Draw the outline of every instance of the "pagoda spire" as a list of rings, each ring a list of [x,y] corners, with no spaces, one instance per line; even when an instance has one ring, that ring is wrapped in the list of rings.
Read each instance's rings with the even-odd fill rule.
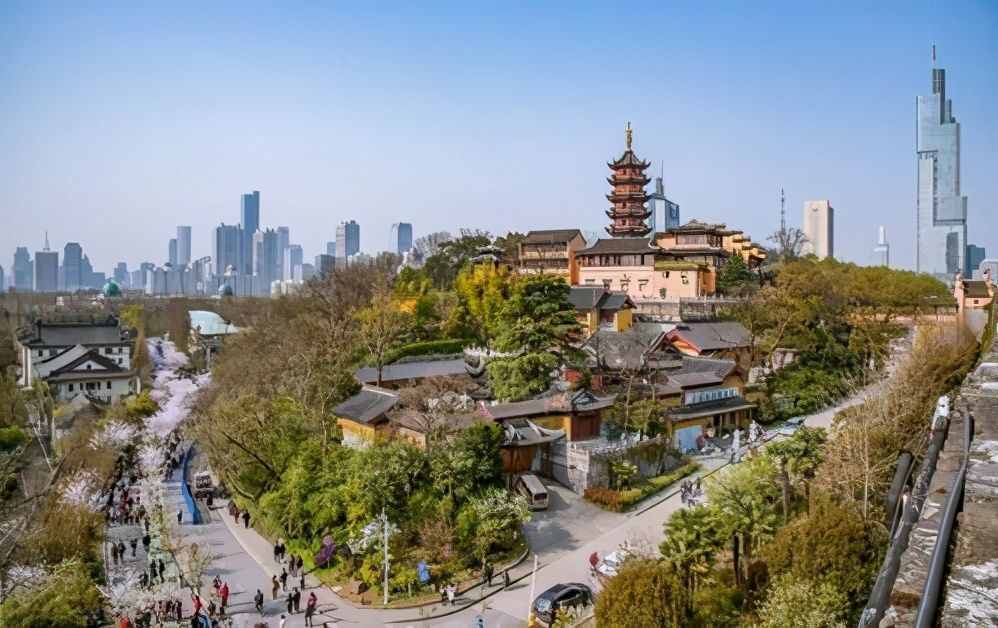
[[[607,180],[613,187],[613,191],[606,196],[613,206],[606,213],[612,222],[606,231],[613,237],[645,237],[651,230],[647,223],[650,213],[646,206],[647,198],[645,187],[651,180],[643,173],[651,165],[639,159],[632,150],[633,132],[629,121],[625,129],[625,150],[621,157],[607,165],[614,172]]]

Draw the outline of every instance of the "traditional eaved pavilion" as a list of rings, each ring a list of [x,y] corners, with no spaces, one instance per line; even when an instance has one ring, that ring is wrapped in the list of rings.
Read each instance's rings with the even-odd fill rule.
[[[646,206],[647,198],[645,187],[650,180],[644,173],[650,164],[639,159],[632,150],[632,130],[628,121],[625,134],[626,140],[626,150],[616,161],[607,164],[614,174],[606,179],[613,187],[613,192],[607,195],[607,199],[612,202],[612,208],[605,213],[613,222],[606,230],[613,237],[638,237],[647,236],[651,229],[647,223],[650,213]]]

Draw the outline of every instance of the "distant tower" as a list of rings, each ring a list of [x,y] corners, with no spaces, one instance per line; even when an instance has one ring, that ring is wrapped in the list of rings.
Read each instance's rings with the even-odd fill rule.
[[[644,173],[650,164],[639,159],[632,150],[632,131],[629,121],[625,133],[626,148],[624,153],[616,161],[607,164],[614,174],[606,180],[613,186],[613,192],[605,196],[613,205],[605,214],[611,219],[611,224],[605,229],[613,237],[646,237],[651,230],[646,222],[651,214],[646,206],[647,196],[644,188],[651,181]]]
[[[650,216],[647,223],[652,232],[665,231],[680,226],[680,206],[666,197],[664,190],[664,176],[655,177],[655,190],[647,196]]]
[[[803,209],[803,232],[807,239],[803,248],[803,254],[813,254],[819,258],[834,257],[834,209],[828,200],[817,200],[813,201],[805,201]]]
[[[786,233],[786,222],[785,201],[785,197],[784,190],[781,186],[780,195],[780,230],[781,234]]]
[[[886,229],[884,225],[879,226],[878,238],[878,242],[874,249],[875,256],[877,265],[888,267],[890,266],[890,247],[886,238]]]

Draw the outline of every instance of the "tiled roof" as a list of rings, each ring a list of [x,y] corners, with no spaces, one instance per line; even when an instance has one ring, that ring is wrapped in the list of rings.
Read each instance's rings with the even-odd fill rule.
[[[980,280],[963,280],[964,293],[966,297],[975,298],[987,298],[991,295],[989,295],[987,282]]]
[[[399,399],[398,395],[392,391],[374,386],[364,386],[361,391],[340,404],[333,409],[333,414],[337,416],[355,421],[359,423],[368,424],[383,416],[397,404]]]
[[[78,344],[91,346],[98,345],[126,344],[130,342],[127,337],[115,322],[95,323],[43,323],[30,329],[30,335],[25,343],[32,346],[51,346],[56,347],[63,346],[70,347]]]
[[[756,404],[750,402],[739,396],[735,396],[715,401],[687,406],[683,406],[669,410],[669,415],[675,420],[679,420],[711,416],[720,412],[729,412],[737,410],[755,408]]]
[[[420,379],[432,377],[442,377],[462,375],[467,374],[464,359],[451,359],[447,360],[430,360],[386,365],[383,369],[382,382],[389,382]],[[355,370],[355,378],[364,384],[377,382],[377,369],[373,367],[366,367]]]
[[[481,409],[484,414],[497,420],[562,412],[569,412],[576,411],[585,412],[603,409],[611,406],[614,402],[616,396],[598,397],[587,391],[579,391],[575,393],[567,393],[551,397],[499,404],[482,404]]]
[[[533,230],[528,232],[523,242],[526,244],[540,244],[567,243],[577,236],[582,237],[582,232],[578,229],[557,229],[555,230]]]
[[[749,346],[751,338],[747,329],[738,322],[727,321],[725,322],[691,322],[680,324],[668,334],[670,338],[680,338],[694,346],[701,352],[744,347]]]
[[[591,247],[577,251],[576,255],[593,254],[615,254],[638,253],[653,253],[659,250],[648,237],[636,237],[632,238],[622,237],[620,238],[601,238]]]
[[[123,372],[122,368],[112,360],[100,354],[94,350],[90,350],[70,361],[66,364],[50,372],[50,377],[57,376],[73,372],[80,366],[88,362],[93,362],[101,367],[100,373],[118,373]]]
[[[635,307],[626,293],[610,291],[600,286],[571,286],[568,300],[576,310],[585,311],[595,309],[615,311],[628,306]]]

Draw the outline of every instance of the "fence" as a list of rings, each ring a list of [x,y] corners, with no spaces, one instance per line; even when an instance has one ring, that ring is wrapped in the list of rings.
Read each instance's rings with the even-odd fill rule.
[[[190,460],[194,446],[189,446],[186,451],[183,458],[182,465],[181,489],[183,498],[186,506],[191,514],[191,519],[193,524],[198,525],[202,523],[200,514],[191,491],[187,479]]]

